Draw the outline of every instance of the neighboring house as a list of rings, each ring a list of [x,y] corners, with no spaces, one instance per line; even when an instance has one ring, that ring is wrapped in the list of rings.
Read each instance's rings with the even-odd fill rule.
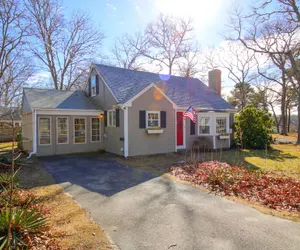
[[[142,155],[175,152],[180,149],[189,149],[195,140],[205,140],[209,142],[211,148],[216,149],[230,147],[230,139],[220,139],[219,133],[231,132],[231,125],[235,109],[220,96],[221,88],[221,71],[215,70],[209,73],[210,89],[198,79],[173,76],[169,76],[102,65],[94,64],[91,68],[87,93],[76,91],[64,91],[45,89],[24,89],[22,114],[23,120],[23,137],[28,140],[23,146],[30,152],[35,153],[39,156],[104,150],[124,157]],[[197,124],[182,116],[190,105],[197,111]]]
[[[15,138],[20,129],[22,121],[20,111],[21,110],[17,107],[4,107],[0,106],[0,142],[12,141],[13,137],[13,134],[15,134]],[[18,129],[13,129],[13,128],[17,128]]]
[[[0,106],[0,128],[7,127],[12,127],[13,124],[16,127],[20,127],[21,125],[22,120],[21,116],[20,112],[21,113],[20,109],[17,107],[6,107]]]

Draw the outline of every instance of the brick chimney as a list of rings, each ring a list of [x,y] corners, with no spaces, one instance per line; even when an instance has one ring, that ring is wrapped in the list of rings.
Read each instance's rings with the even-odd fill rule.
[[[215,91],[221,96],[221,70],[217,69],[215,69],[210,71],[209,72],[209,87]]]

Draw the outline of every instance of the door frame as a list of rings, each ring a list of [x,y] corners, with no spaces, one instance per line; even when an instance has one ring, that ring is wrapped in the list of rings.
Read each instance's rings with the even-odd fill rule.
[[[176,152],[179,149],[185,149],[186,147],[186,119],[187,118],[183,117],[183,145],[179,146],[177,146],[177,112],[181,112],[183,113],[186,111],[184,110],[175,110],[175,140]]]

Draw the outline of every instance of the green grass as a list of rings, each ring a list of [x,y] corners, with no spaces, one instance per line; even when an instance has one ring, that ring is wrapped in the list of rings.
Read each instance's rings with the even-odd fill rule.
[[[264,150],[245,150],[231,149],[222,151],[201,153],[197,154],[197,159],[201,161],[208,161],[215,160],[225,162],[233,166],[243,166],[254,170],[273,171],[279,175],[283,175],[295,178],[300,180],[300,146],[293,144],[280,144],[278,145],[272,145],[272,148],[266,151]],[[169,154],[165,154],[149,156],[130,157],[126,159],[116,156],[102,156],[105,157],[112,158],[125,164],[134,167],[160,175],[167,173],[170,165],[177,163],[180,161],[190,161],[192,158],[190,153],[184,154],[171,153]]]
[[[284,175],[295,178],[300,180],[300,146],[293,144],[281,144],[277,145],[272,145],[272,148],[268,150],[243,150],[233,149],[220,152],[213,153],[213,156],[209,155],[209,153],[206,154],[203,160],[207,160],[212,159],[226,162],[231,165],[235,165],[244,166],[256,170],[269,171],[273,171],[280,175]]]

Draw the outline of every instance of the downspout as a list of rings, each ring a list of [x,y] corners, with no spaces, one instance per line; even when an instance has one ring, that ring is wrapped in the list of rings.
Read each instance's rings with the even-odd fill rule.
[[[129,140],[128,131],[128,106],[124,106],[123,108],[124,114],[124,157],[127,158],[128,156],[128,151],[129,143],[128,138]]]
[[[37,129],[37,114],[35,109],[34,111],[33,121],[34,125],[33,138],[33,151],[29,153],[29,157],[28,155],[27,159],[30,159],[33,154],[36,154],[37,148],[37,135],[36,137]]]

